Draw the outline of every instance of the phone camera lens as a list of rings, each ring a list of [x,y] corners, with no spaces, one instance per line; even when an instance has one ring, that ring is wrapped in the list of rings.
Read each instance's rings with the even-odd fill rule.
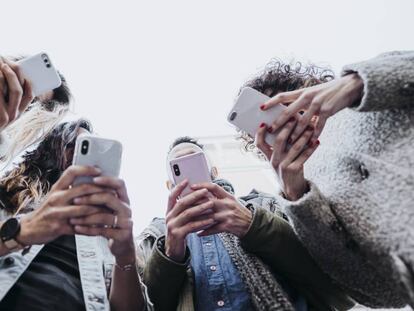
[[[174,165],[173,166],[174,173],[176,176],[180,176],[181,173],[178,165],[176,164]]]
[[[47,64],[46,67],[49,68],[52,66],[49,64]]]
[[[44,62],[47,63],[49,61],[46,59],[44,59]]]
[[[237,117],[237,112],[235,111],[233,111],[230,116],[229,118],[231,122],[232,121]]]
[[[81,154],[86,155],[88,152],[89,146],[89,142],[86,140],[84,140],[81,145]]]

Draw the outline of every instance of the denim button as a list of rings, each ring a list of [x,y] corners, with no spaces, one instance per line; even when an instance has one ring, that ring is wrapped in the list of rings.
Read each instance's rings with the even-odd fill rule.
[[[367,179],[369,176],[369,172],[363,163],[362,162],[359,166],[359,168],[360,174],[363,180]]]
[[[6,266],[10,266],[14,264],[15,260],[13,257],[6,257],[4,260],[4,265]]]
[[[216,271],[217,269],[218,268],[214,265],[210,266],[210,268],[211,271]]]
[[[217,300],[217,304],[219,307],[223,307],[225,303],[224,302],[223,300],[219,300],[218,302]]]
[[[413,96],[414,94],[414,82],[406,82],[408,83],[404,83],[400,90],[400,94],[403,96]]]

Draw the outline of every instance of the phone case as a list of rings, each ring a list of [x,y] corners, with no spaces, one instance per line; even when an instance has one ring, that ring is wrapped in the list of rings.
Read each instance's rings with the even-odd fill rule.
[[[227,120],[237,128],[247,133],[254,138],[256,133],[258,130],[261,123],[264,123],[270,125],[275,121],[278,116],[286,107],[282,105],[278,105],[266,111],[262,111],[259,107],[271,98],[249,87],[242,88],[242,90],[228,116]],[[276,137],[277,133],[270,134],[268,132],[265,137],[265,141],[272,146]]]
[[[73,165],[90,166],[94,166],[99,167],[102,171],[102,176],[109,176],[118,177],[120,172],[122,153],[122,146],[120,142],[114,140],[102,138],[92,135],[79,135],[76,142],[73,160]],[[87,176],[78,177],[74,182],[74,185],[93,182],[93,177]],[[86,154],[82,154],[82,145],[86,140],[88,143],[88,150]]]
[[[171,170],[175,185],[177,185],[183,181],[184,179],[188,179],[189,182],[187,186],[183,191],[181,195],[182,197],[187,195],[192,192],[191,185],[198,183],[207,182],[211,182],[211,177],[207,162],[205,156],[203,152],[198,152],[191,154],[187,155],[174,159],[169,162]],[[177,175],[174,168],[175,165],[177,165],[180,173]]]
[[[54,89],[60,86],[62,82],[60,77],[58,73],[52,63],[49,57],[46,53],[40,53],[33,56],[28,57],[18,61],[18,63],[24,76],[31,81],[34,95],[38,96]]]

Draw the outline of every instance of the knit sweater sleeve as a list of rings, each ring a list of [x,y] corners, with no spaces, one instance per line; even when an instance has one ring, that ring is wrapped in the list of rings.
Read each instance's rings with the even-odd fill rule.
[[[414,105],[414,51],[409,51],[405,52],[392,52],[383,54],[370,60],[348,65],[343,68],[342,75],[346,75],[352,73],[357,73],[362,79],[364,83],[363,96],[360,102],[356,104],[353,108],[358,111],[377,111],[386,109],[401,108],[406,108],[413,109]]]
[[[284,210],[292,224],[297,235],[321,269],[342,286],[347,289],[348,293],[358,302],[368,306],[377,307],[404,307],[405,297],[398,288],[393,287],[358,249],[355,242],[347,232],[345,227],[336,215],[331,203],[319,190],[315,184],[309,181],[310,191],[297,201],[289,201],[280,196],[276,199]]]

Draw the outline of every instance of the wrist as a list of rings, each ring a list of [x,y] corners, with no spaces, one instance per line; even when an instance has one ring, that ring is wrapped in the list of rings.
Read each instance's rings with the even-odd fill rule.
[[[287,187],[285,191],[283,191],[286,198],[287,199],[290,201],[296,201],[300,199],[303,195],[309,191],[309,185],[305,180],[302,184],[292,189]]]
[[[177,262],[183,262],[185,258],[185,253],[186,249],[185,246],[185,242],[182,243],[174,241],[170,238],[169,239],[168,235],[165,241],[165,255],[171,259]],[[179,246],[182,244],[184,247]]]
[[[249,230],[253,220],[253,213],[248,208],[244,207],[243,208],[243,224],[241,228],[241,230],[238,230],[240,231],[234,234],[239,238],[243,238],[246,235]]]
[[[30,221],[30,217],[26,215],[20,218],[20,230],[17,236],[16,237],[16,241],[20,243],[21,245],[25,246],[29,246],[33,244],[31,238],[33,235],[30,231],[31,222]]]
[[[362,78],[360,77],[358,73],[354,72],[347,75],[342,78],[346,79],[346,84],[348,88],[349,86],[349,96],[350,100],[349,102],[349,106],[357,105],[362,100],[364,84]]]
[[[131,250],[127,253],[121,255],[117,255],[115,258],[116,263],[117,265],[122,267],[128,265],[135,264],[136,260],[136,256],[134,248],[133,250]]]

